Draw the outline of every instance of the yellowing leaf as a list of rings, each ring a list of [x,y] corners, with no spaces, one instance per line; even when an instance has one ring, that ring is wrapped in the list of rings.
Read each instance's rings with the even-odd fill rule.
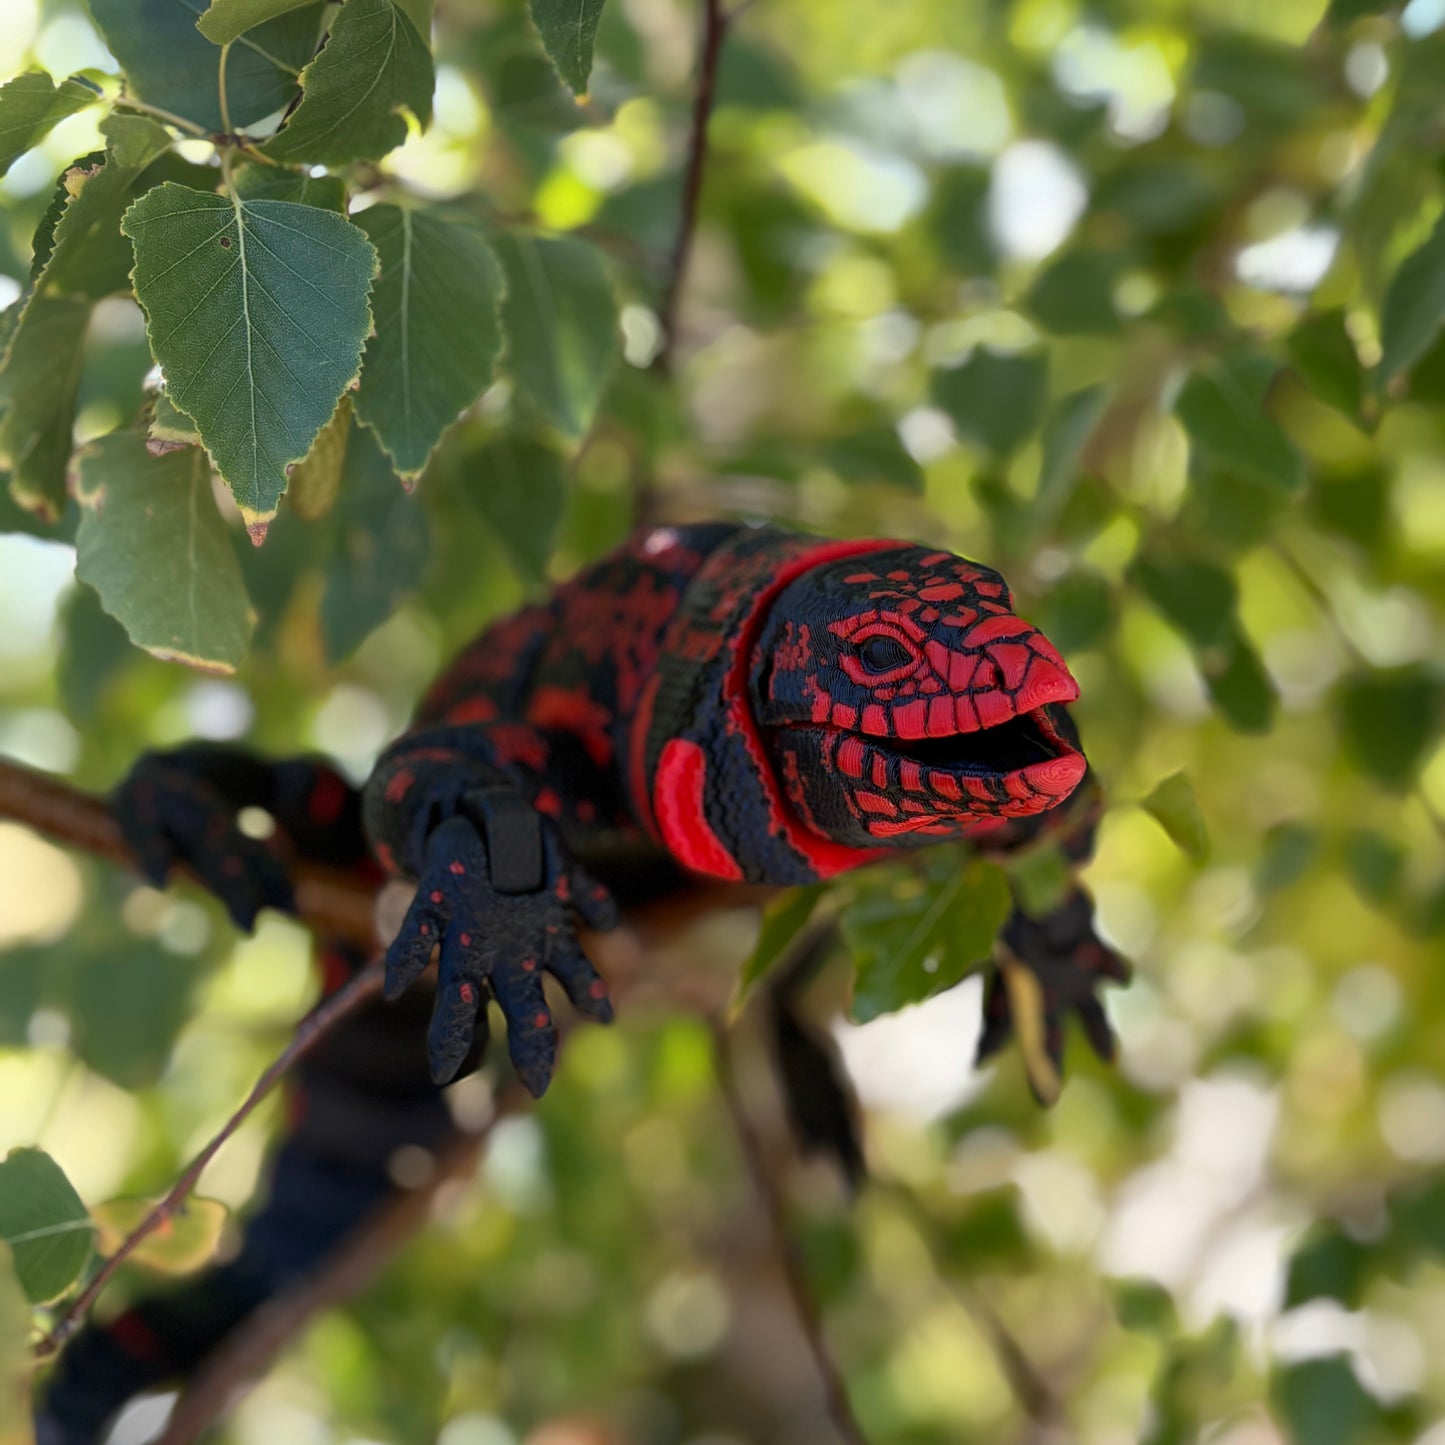
[[[138,1244],[128,1259],[163,1273],[181,1274],[197,1270],[213,1257],[228,1215],[227,1207],[220,1201],[191,1197]],[[152,1202],[144,1199],[120,1198],[99,1204],[92,1213],[100,1233],[101,1247],[106,1253],[112,1253],[152,1210]]]

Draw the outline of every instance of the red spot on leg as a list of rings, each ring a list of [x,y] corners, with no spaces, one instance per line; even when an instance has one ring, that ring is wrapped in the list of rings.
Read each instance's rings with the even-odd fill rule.
[[[397,804],[404,800],[415,781],[415,776],[409,769],[400,768],[388,779],[383,795],[386,803]]]
[[[533,1021],[534,1025],[537,1029],[542,1029],[548,1026],[551,1022],[549,1013],[540,1010],[535,1016]]]
[[[605,982],[599,978],[594,980],[590,985],[588,991],[590,997],[595,1000],[600,1000],[606,997],[608,992],[607,986]]]
[[[462,932],[459,937],[460,944],[464,947],[470,947],[472,939],[471,933],[466,932]]]
[[[430,902],[437,904],[443,902],[444,896],[441,890],[434,890],[429,894]]]
[[[454,875],[465,875],[466,871],[465,866],[458,860],[453,860],[448,866],[448,871]]]
[[[472,984],[468,982],[463,982],[460,986],[458,991],[461,1001],[466,1004],[470,1005],[475,1002],[476,995],[475,990]]]

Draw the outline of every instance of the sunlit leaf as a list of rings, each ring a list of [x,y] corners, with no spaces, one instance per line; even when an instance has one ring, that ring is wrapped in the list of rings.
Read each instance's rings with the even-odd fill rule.
[[[9,1247],[22,1289],[31,1303],[42,1303],[60,1297],[75,1284],[91,1255],[93,1226],[84,1205],[60,1166],[47,1154],[36,1148],[13,1149],[0,1164],[0,1241]]]
[[[568,238],[547,238],[511,231],[493,235],[493,246],[505,272],[507,291],[502,313],[507,342],[507,367],[519,390],[548,419],[569,435],[580,437],[589,426],[617,351],[618,312],[604,260],[593,246]]]
[[[266,22],[301,7],[309,0],[213,0],[195,23],[199,32],[215,45],[220,46]]]
[[[195,27],[204,7],[200,0],[91,0],[89,10],[108,47],[124,71],[128,94],[210,131],[249,125],[285,107],[296,93],[298,73],[314,52],[320,32],[321,4],[310,4],[280,16],[239,39],[227,52],[226,73],[227,118],[222,115],[219,85],[221,50]]]
[[[98,89],[81,77],[72,77],[56,85],[45,71],[31,71],[19,75],[0,86],[0,177],[18,157],[39,143],[57,123],[100,99]]]
[[[404,9],[392,0],[348,0],[336,17],[324,48],[302,73],[303,99],[278,134],[263,146],[264,152],[277,160],[333,165],[382,157],[406,140],[407,123],[400,111],[408,110],[424,128],[430,122],[435,75],[429,47]]]
[[[843,937],[855,960],[856,974],[850,1013],[858,1022],[865,1022],[922,1000],[952,986],[991,955],[994,941],[1012,904],[1007,880],[1001,868],[976,858],[963,862],[950,855],[953,866],[944,871],[934,868],[926,879],[905,868],[879,869],[855,886],[854,895],[840,915]]]
[[[161,658],[216,672],[232,672],[246,652],[254,621],[232,545],[211,493],[209,466],[204,451],[191,447],[156,458],[138,433],[113,433],[84,448],[78,461],[83,514],[77,540],[77,576],[97,591],[106,610],[124,625],[134,643]]]
[[[175,403],[191,418],[253,532],[263,532],[286,485],[286,467],[304,456],[358,370],[362,346],[371,321],[367,300],[376,254],[362,233],[336,213],[282,201],[245,201],[167,184],[149,192],[127,210],[123,228],[135,245],[135,293],[146,313],[149,338]]]
[[[787,891],[765,909],[756,945],[740,971],[732,1006],[735,1011],[741,1008],[756,985],[788,950],[809,922],[822,895],[822,886],[812,885]]]
[[[502,345],[499,309],[503,286],[501,271],[485,240],[477,232],[425,210],[377,204],[360,214],[357,223],[376,247],[381,269],[372,294],[376,329],[366,345],[356,406],[357,417],[375,432],[404,479],[419,474],[445,431],[489,384]]]
[[[594,43],[605,0],[530,0],[531,13],[548,55],[558,72],[573,92],[579,96],[585,95],[593,62]]]
[[[184,1274],[198,1269],[213,1258],[228,1216],[227,1206],[218,1201],[192,1195],[155,1230],[140,1241],[128,1257],[133,1262],[165,1274]],[[147,1217],[153,1207],[151,1201],[132,1198],[117,1198],[97,1205],[91,1213],[100,1234],[100,1248],[109,1254]]]
[[[1169,836],[1184,853],[1196,862],[1202,862],[1208,853],[1208,834],[1193,786],[1186,774],[1177,771],[1159,782],[1141,802],[1141,806],[1157,820]]]

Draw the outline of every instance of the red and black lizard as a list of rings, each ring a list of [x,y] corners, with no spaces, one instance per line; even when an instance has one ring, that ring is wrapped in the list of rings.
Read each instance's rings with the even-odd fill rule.
[[[82,1445],[135,1392],[188,1372],[261,1301],[311,1271],[390,1191],[385,1163],[402,1143],[435,1147],[452,1129],[439,1089],[475,1058],[489,998],[501,1006],[513,1067],[534,1096],[544,1092],[555,1064],[556,1028],[541,977],[550,972],[583,1016],[610,1019],[608,991],[577,942],[578,923],[607,929],[617,917],[611,890],[635,892],[638,859],[652,890],[695,874],[783,887],[827,878],[898,850],[957,839],[1004,851],[1055,827],[1066,854],[1081,863],[1091,848],[1095,791],[1067,707],[1079,689],[1051,643],[1013,613],[1008,588],[997,572],[945,552],[894,541],[828,541],[771,528],[714,523],[647,530],[539,603],[492,625],[461,653],[424,699],[411,729],[385,751],[360,794],[319,761],[266,762],[237,750],[200,746],[144,757],[118,791],[114,806],[128,840],[157,885],[178,861],[189,865],[248,929],[263,906],[290,907],[290,884],[274,853],[238,829],[241,807],[268,809],[299,856],[417,882],[415,897],[387,956],[387,997],[397,999],[438,959],[424,1069],[416,1004],[368,1009],[331,1036],[301,1072],[292,1129],[274,1167],[270,1200],[248,1225],[240,1256],[174,1295],[146,1302],[75,1338],[54,1372],[39,1416],[39,1445]],[[1093,1046],[1107,1057],[1113,1042],[1095,988],[1125,968],[1094,933],[1090,900],[1078,886],[1045,918],[1013,912],[1000,941],[1038,976],[1047,1008],[1046,1046],[1058,1061],[1065,1012],[1077,1013]],[[1009,1035],[1009,997],[997,976],[988,988],[981,1058]],[[331,949],[325,958],[337,979],[358,961]]]

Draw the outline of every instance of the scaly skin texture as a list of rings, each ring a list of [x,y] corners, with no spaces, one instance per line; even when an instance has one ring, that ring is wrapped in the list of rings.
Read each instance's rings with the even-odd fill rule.
[[[247,929],[263,906],[290,907],[290,884],[276,852],[238,829],[240,808],[266,808],[290,854],[352,869],[373,884],[389,873],[417,882],[416,896],[387,958],[389,997],[403,995],[437,955],[437,987],[426,1037],[430,1079],[421,1068],[419,996],[366,1010],[336,1031],[293,1083],[292,1132],[276,1163],[269,1202],[251,1221],[238,1259],[75,1339],[52,1376],[37,1422],[39,1445],[85,1445],[135,1392],[188,1372],[262,1301],[306,1275],[390,1190],[386,1162],[399,1145],[440,1148],[452,1129],[436,1088],[480,1057],[489,997],[500,1004],[518,1077],[540,1095],[555,1065],[556,1027],[540,980],[549,971],[584,1016],[611,1018],[606,988],[577,944],[577,926],[610,927],[620,858],[665,882],[691,873],[779,886],[816,881],[906,848],[957,839],[1002,854],[1052,832],[1075,864],[1088,858],[1099,801],[1066,709],[1078,689],[1052,645],[1016,615],[999,574],[950,554],[893,541],[839,542],[721,523],[648,530],[535,605],[484,630],[430,689],[410,730],[385,751],[362,794],[321,761],[266,762],[236,750],[197,746],[143,758],[115,795],[115,813],[146,871],[160,885],[175,862],[187,863]],[[1094,933],[1090,899],[1076,883],[1059,907],[1041,919],[1016,910],[1000,936],[1000,965],[989,985],[980,1057],[1002,1046],[1012,1030],[1005,970],[1022,967],[1036,980],[1044,1046],[1057,1067],[1067,1012],[1078,1013],[1090,1044],[1107,1057],[1114,1044],[1095,989],[1126,969]],[[828,1079],[790,1081],[798,1115],[820,1115],[803,1133],[842,1138],[845,1110]],[[827,1060],[783,1017],[777,1034],[786,1074],[816,1075]],[[327,989],[338,987],[358,961],[332,945],[321,948]],[[842,1150],[843,1167],[855,1173],[861,1158]]]

